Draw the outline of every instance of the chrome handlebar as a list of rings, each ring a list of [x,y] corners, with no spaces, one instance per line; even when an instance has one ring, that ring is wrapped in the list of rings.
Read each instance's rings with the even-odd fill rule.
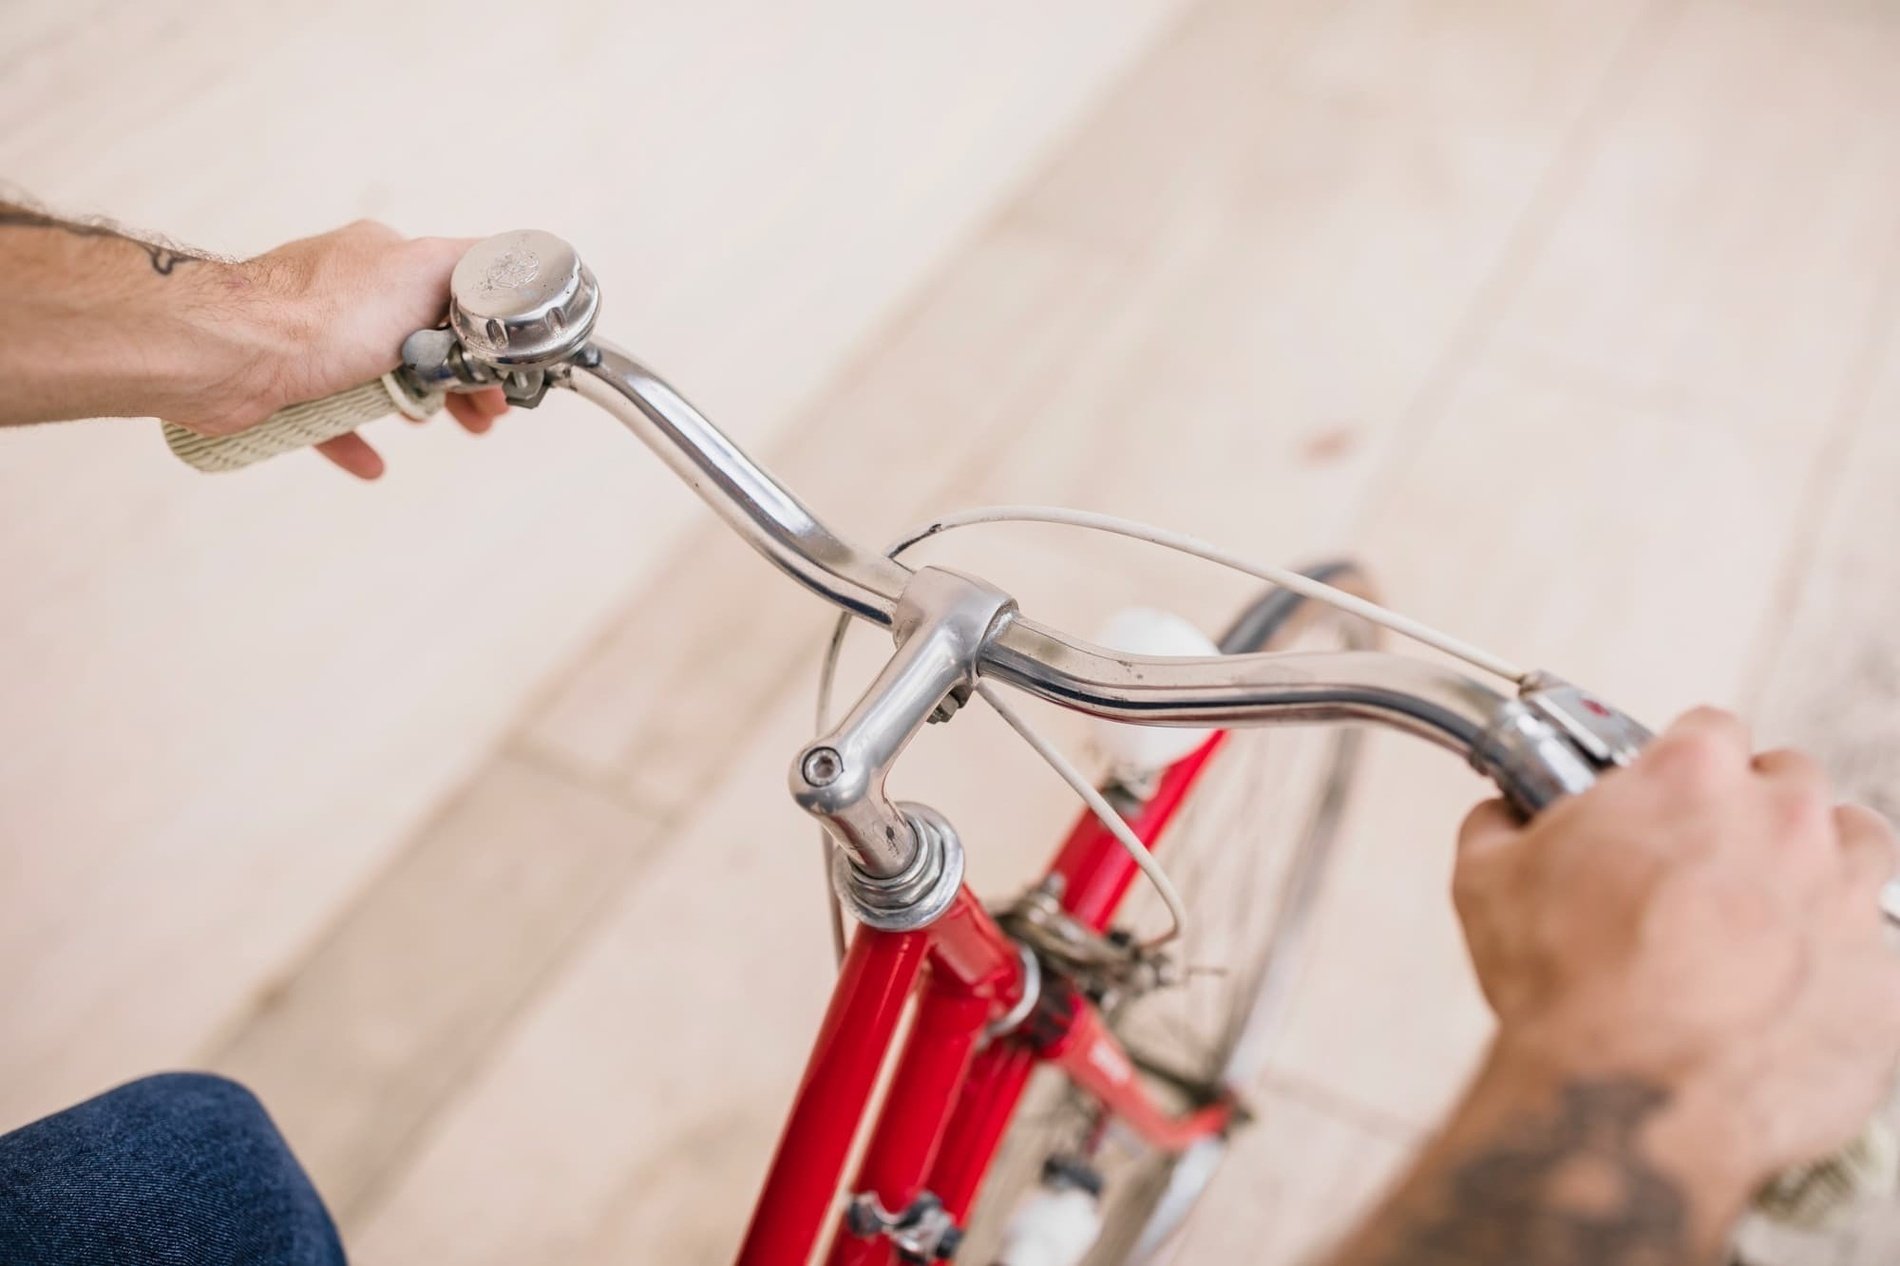
[[[1628,718],[1552,679],[1517,698],[1458,672],[1425,661],[1374,652],[1256,654],[1184,659],[1138,656],[1096,647],[1011,611],[977,651],[973,670],[1075,711],[1127,722],[1178,726],[1243,725],[1285,722],[1372,722],[1407,732],[1462,754],[1527,814],[1591,785],[1601,770],[1626,761],[1648,734]],[[820,597],[874,624],[890,627],[916,573],[901,563],[844,542],[662,379],[617,348],[594,342],[574,357],[567,371],[550,379],[608,410],[644,441],[733,528],[776,566]]]
[[[849,718],[793,765],[793,793],[827,828],[860,874],[887,886],[877,898],[924,909],[954,881],[953,867],[921,873],[919,836],[950,833],[918,806],[893,806],[883,794],[884,774],[916,729],[987,675],[1074,710],[1127,722],[1200,727],[1295,721],[1369,721],[1411,733],[1461,753],[1528,814],[1591,784],[1601,771],[1626,762],[1649,735],[1629,718],[1564,683],[1543,679],[1522,683],[1517,697],[1425,661],[1369,653],[1244,655],[1191,659],[1146,658],[1092,646],[1022,616],[1009,596],[972,578],[933,568],[917,571],[840,538],[661,378],[615,347],[591,340],[601,290],[571,245],[545,231],[519,230],[483,240],[468,250],[452,272],[446,328],[417,331],[406,341],[391,392],[377,383],[290,411],[236,437],[205,437],[171,428],[174,450],[203,469],[231,469],[348,429],[393,396],[434,405],[443,392],[499,388],[513,403],[532,408],[551,387],[567,387],[616,415],[745,539],[791,578],[854,616],[891,629],[900,649]],[[857,912],[873,922],[890,912],[869,899]],[[955,851],[938,837],[937,856]]]
[[[447,329],[419,331],[405,343],[400,385],[419,398],[498,385],[516,404],[535,406],[551,386],[571,389],[619,418],[735,530],[781,570],[830,603],[893,632],[900,650],[846,723],[805,750],[793,772],[793,793],[824,823],[862,873],[913,891],[917,884],[917,814],[893,805],[882,795],[884,773],[911,736],[952,694],[961,699],[983,675],[1072,709],[1124,722],[1199,727],[1306,721],[1379,723],[1462,753],[1527,814],[1592,783],[1600,771],[1626,762],[1648,736],[1639,724],[1554,679],[1528,682],[1516,697],[1434,663],[1375,653],[1241,655],[1180,660],[1136,656],[1090,645],[1022,616],[1007,595],[971,578],[929,567],[919,572],[842,539],[660,377],[614,346],[591,340],[601,291],[571,246],[551,234],[525,229],[486,239],[471,248],[453,270]]]
[[[1090,715],[1137,724],[1223,727],[1270,723],[1369,722],[1404,732],[1457,752],[1487,776],[1527,815],[1593,784],[1599,770],[1628,758],[1596,763],[1536,716],[1531,705],[1464,674],[1427,661],[1371,651],[1273,653],[1190,658],[1139,656],[1090,645],[1020,617],[1000,630],[980,670],[1046,700]]]
[[[817,595],[863,619],[888,628],[912,570],[883,555],[858,549],[833,534],[788,490],[771,477],[666,382],[614,346],[594,342],[576,355],[565,384],[614,415],[641,439],[736,532],[775,565]]]

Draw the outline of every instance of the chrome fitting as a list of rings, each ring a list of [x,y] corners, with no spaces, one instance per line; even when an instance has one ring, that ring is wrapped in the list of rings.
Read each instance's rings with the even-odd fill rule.
[[[1493,723],[1477,737],[1470,751],[1471,766],[1493,780],[1519,811],[1531,817],[1560,798],[1587,790],[1596,780],[1599,770],[1547,719],[1519,700],[1506,700],[1498,710]]]
[[[1042,988],[1041,961],[1030,946],[1019,943],[1017,949],[1022,975],[1022,988],[1020,997],[1006,1013],[986,1025],[983,1039],[987,1042],[1006,1036],[1021,1027],[1034,1011],[1041,998]]]
[[[924,1263],[951,1259],[962,1245],[963,1234],[938,1197],[925,1190],[904,1210],[895,1213],[885,1209],[875,1193],[866,1191],[853,1195],[844,1210],[844,1222],[849,1233],[864,1240],[880,1236],[887,1239],[904,1263]]]
[[[798,805],[819,819],[859,873],[896,884],[917,873],[919,844],[908,818],[886,797],[885,780],[890,767],[917,732],[934,718],[946,718],[973,686],[983,648],[1015,609],[1008,595],[985,584],[943,569],[925,568],[913,574],[897,605],[893,623],[898,648],[855,707],[833,730],[805,747],[793,761],[788,784]]]
[[[860,922],[883,931],[912,931],[930,925],[947,910],[961,888],[964,872],[964,851],[955,830],[936,810],[914,802],[900,802],[896,807],[906,821],[916,845],[910,865],[900,873],[887,877],[874,875],[860,868],[843,848],[833,850],[831,877],[840,899]]]
[[[1602,774],[1631,762],[1652,736],[1641,724],[1582,689],[1542,671],[1524,679],[1519,699],[1506,701],[1470,750],[1472,765],[1495,780],[1520,811],[1533,816],[1558,798],[1587,790]]]
[[[1523,682],[1520,697],[1527,706],[1557,727],[1596,766],[1605,770],[1630,764],[1654,736],[1649,730],[1623,712],[1607,704],[1593,694],[1542,670],[1530,674]]]

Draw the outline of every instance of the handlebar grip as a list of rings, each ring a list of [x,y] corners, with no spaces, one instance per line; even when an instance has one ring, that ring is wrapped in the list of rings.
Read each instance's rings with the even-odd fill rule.
[[[168,422],[162,424],[166,441],[174,456],[203,472],[213,473],[237,470],[296,449],[308,447],[350,432],[363,424],[399,412],[418,418],[429,416],[440,404],[440,395],[417,401],[392,374],[319,399],[288,406],[255,426],[228,436],[208,436]]]
[[[1854,1139],[1827,1157],[1784,1173],[1757,1193],[1751,1203],[1753,1211],[1772,1222],[1803,1229],[1823,1229],[1840,1222],[1845,1212],[1861,1202],[1890,1201],[1900,1180],[1900,1138],[1885,1118],[1874,1118]]]

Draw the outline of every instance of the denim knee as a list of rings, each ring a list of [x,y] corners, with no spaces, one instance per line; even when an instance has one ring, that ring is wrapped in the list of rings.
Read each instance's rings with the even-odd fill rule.
[[[234,1081],[203,1073],[172,1073],[142,1078],[0,1137],[0,1260],[76,1266],[135,1262],[171,1266],[341,1266],[345,1258],[332,1221],[313,1187],[256,1097]]]

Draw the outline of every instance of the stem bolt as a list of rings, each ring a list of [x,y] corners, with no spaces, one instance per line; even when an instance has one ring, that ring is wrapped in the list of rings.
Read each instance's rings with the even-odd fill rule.
[[[801,776],[808,785],[822,787],[830,785],[842,774],[844,766],[840,754],[832,747],[818,747],[807,753],[800,765]]]

